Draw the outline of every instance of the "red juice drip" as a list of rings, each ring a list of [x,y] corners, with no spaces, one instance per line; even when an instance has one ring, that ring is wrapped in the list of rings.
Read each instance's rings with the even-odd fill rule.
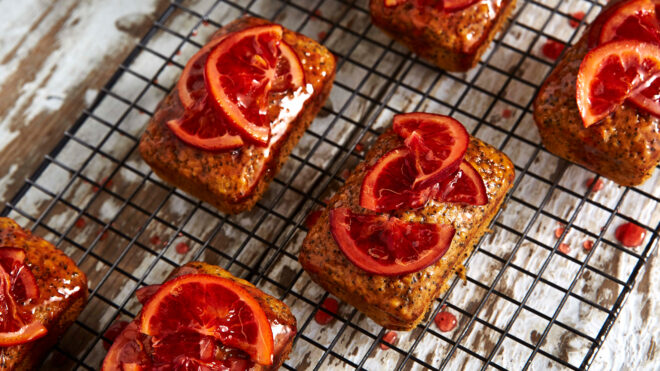
[[[182,254],[186,254],[190,249],[189,245],[188,244],[184,242],[179,242],[175,247],[177,253]]]
[[[603,180],[599,178],[593,186],[592,191],[595,192],[602,190],[604,186]],[[587,188],[591,187],[594,182],[595,178],[590,178],[585,183]]]
[[[389,331],[383,336],[382,340],[387,342],[393,345],[395,345],[398,339],[398,335],[397,332],[393,331]],[[390,346],[382,342],[381,342],[380,347],[383,351],[384,350],[390,349]]]
[[[646,234],[646,230],[638,225],[633,223],[628,222],[619,226],[616,230],[615,236],[624,246],[629,247],[635,247],[640,246],[643,242]]]
[[[84,228],[86,226],[86,222],[84,218],[80,217],[75,223],[75,227],[80,228]]]
[[[569,19],[569,25],[573,28],[577,28],[579,25],[580,21],[584,18],[585,14],[583,11],[579,11],[571,14],[571,16],[575,19]]]
[[[595,242],[588,240],[583,242],[583,246],[584,250],[589,251],[593,248]]]
[[[558,248],[558,251],[564,254],[569,254],[570,252],[570,247],[569,245],[565,243],[561,243]]]
[[[150,243],[154,245],[160,245],[162,242],[161,238],[159,236],[155,235],[150,238]]]
[[[451,313],[446,311],[441,311],[435,316],[434,321],[437,327],[443,332],[447,332],[451,331],[456,328],[457,324],[457,320],[455,316]]]
[[[544,56],[550,59],[554,60],[558,59],[562,52],[565,47],[564,43],[548,39],[542,47],[542,52]]]
[[[320,309],[315,313],[315,321],[321,325],[325,325],[331,322],[335,317]],[[338,310],[338,301],[333,298],[329,297],[324,300],[321,306],[328,311],[334,314],[336,314]]]

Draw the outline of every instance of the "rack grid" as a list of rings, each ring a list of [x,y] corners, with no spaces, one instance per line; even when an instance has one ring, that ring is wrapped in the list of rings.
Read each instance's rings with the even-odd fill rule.
[[[547,39],[570,45],[578,39],[587,22],[594,19],[605,2],[593,0],[519,0],[514,16],[475,69],[467,73],[446,73],[392,41],[370,23],[367,0],[200,0],[172,2],[64,137],[2,211],[67,252],[89,276],[90,303],[45,362],[45,369],[97,369],[104,355],[105,332],[115,321],[132,319],[141,309],[133,293],[138,287],[161,282],[175,267],[195,259],[219,265],[288,303],[297,317],[299,330],[287,369],[543,369],[554,368],[587,369],[594,359],[643,266],[657,244],[660,221],[660,178],[657,174],[642,187],[624,188],[552,155],[542,147],[531,116],[532,97],[555,63],[540,52]],[[332,323],[322,327],[312,319],[328,294],[310,281],[295,259],[306,230],[306,215],[324,206],[324,200],[342,184],[345,173],[363,159],[364,151],[389,124],[393,114],[420,110],[453,115],[472,133],[506,152],[516,165],[516,183],[491,226],[492,233],[483,238],[466,263],[467,278],[455,280],[419,326],[382,350],[384,330],[348,305],[342,304]],[[322,42],[337,56],[337,77],[330,99],[254,210],[233,217],[163,183],[138,156],[138,138],[160,100],[170,91],[187,60],[217,28],[244,14],[270,19]],[[638,249],[623,248],[614,237],[615,227],[629,220],[647,229],[645,243]],[[440,310],[448,310],[458,317],[457,329],[444,333],[431,320]],[[606,187],[597,193],[592,189],[599,179]],[[582,249],[583,240],[595,243],[590,250]],[[587,14],[583,20],[573,14],[577,9]]]

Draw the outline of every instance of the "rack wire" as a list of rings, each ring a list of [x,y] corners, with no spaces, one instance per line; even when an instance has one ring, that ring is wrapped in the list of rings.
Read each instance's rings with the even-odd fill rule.
[[[45,361],[45,369],[98,369],[105,353],[106,331],[115,321],[132,319],[141,309],[133,294],[138,287],[161,282],[175,267],[194,259],[217,264],[287,302],[297,317],[299,330],[287,369],[543,369],[554,368],[585,369],[589,368],[642,268],[656,246],[660,224],[660,181],[657,175],[640,188],[621,188],[606,180],[605,190],[593,191],[599,176],[550,155],[541,145],[531,117],[532,97],[555,63],[540,52],[547,39],[571,45],[603,6],[594,0],[520,0],[514,16],[475,69],[464,74],[442,72],[389,39],[370,23],[367,0],[201,0],[173,2],[119,67],[115,74],[2,212],[68,252],[89,276],[90,304]],[[306,232],[306,216],[335,191],[395,113],[419,110],[449,114],[463,122],[470,132],[506,152],[516,165],[516,180],[503,208],[467,263],[466,280],[455,279],[425,321],[384,350],[379,346],[386,331],[344,303],[331,324],[321,327],[312,318],[328,294],[311,282],[296,261],[297,252]],[[337,78],[330,98],[254,211],[230,217],[160,181],[140,159],[136,151],[139,137],[157,104],[175,83],[187,60],[216,29],[245,13],[269,19],[323,42],[337,57]],[[614,239],[614,229],[626,220],[638,223],[648,231],[642,248],[623,248]],[[443,309],[456,314],[459,326],[451,332],[441,332],[430,319]],[[594,243],[590,250],[580,248],[586,239]],[[586,13],[584,20],[571,14],[578,9]],[[596,177],[589,187],[584,180]]]

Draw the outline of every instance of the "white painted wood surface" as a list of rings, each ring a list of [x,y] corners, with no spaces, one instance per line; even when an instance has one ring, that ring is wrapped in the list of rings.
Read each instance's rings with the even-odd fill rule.
[[[66,129],[77,119],[83,107],[91,100],[153,21],[168,2],[153,0],[20,0],[0,0],[0,201],[9,201],[26,176],[30,175]],[[638,278],[637,286],[629,298],[592,366],[592,370],[660,370],[660,272],[660,262],[655,253]],[[612,192],[618,192],[616,187],[607,181]],[[474,261],[469,269],[474,270],[479,261]]]

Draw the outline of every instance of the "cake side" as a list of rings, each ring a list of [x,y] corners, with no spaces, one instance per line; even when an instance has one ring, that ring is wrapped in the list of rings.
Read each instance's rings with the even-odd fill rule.
[[[443,291],[447,282],[468,256],[487,228],[500,206],[514,179],[514,166],[503,153],[475,138],[471,138],[465,159],[477,169],[486,186],[489,201],[487,205],[479,206],[431,201],[422,209],[396,212],[391,215],[405,221],[454,225],[456,233],[447,252],[437,263],[417,272],[400,276],[384,276],[368,274],[351,263],[340,250],[330,231],[329,210],[339,207],[349,207],[352,211],[362,213],[367,211],[359,206],[359,196],[362,181],[368,168],[387,152],[402,145],[402,140],[391,130],[380,137],[367,154],[365,161],[357,166],[344,185],[330,200],[328,206],[323,212],[304,240],[299,257],[300,263],[315,282],[344,301],[354,306],[384,327],[396,330],[410,330],[421,321],[433,302]]]

